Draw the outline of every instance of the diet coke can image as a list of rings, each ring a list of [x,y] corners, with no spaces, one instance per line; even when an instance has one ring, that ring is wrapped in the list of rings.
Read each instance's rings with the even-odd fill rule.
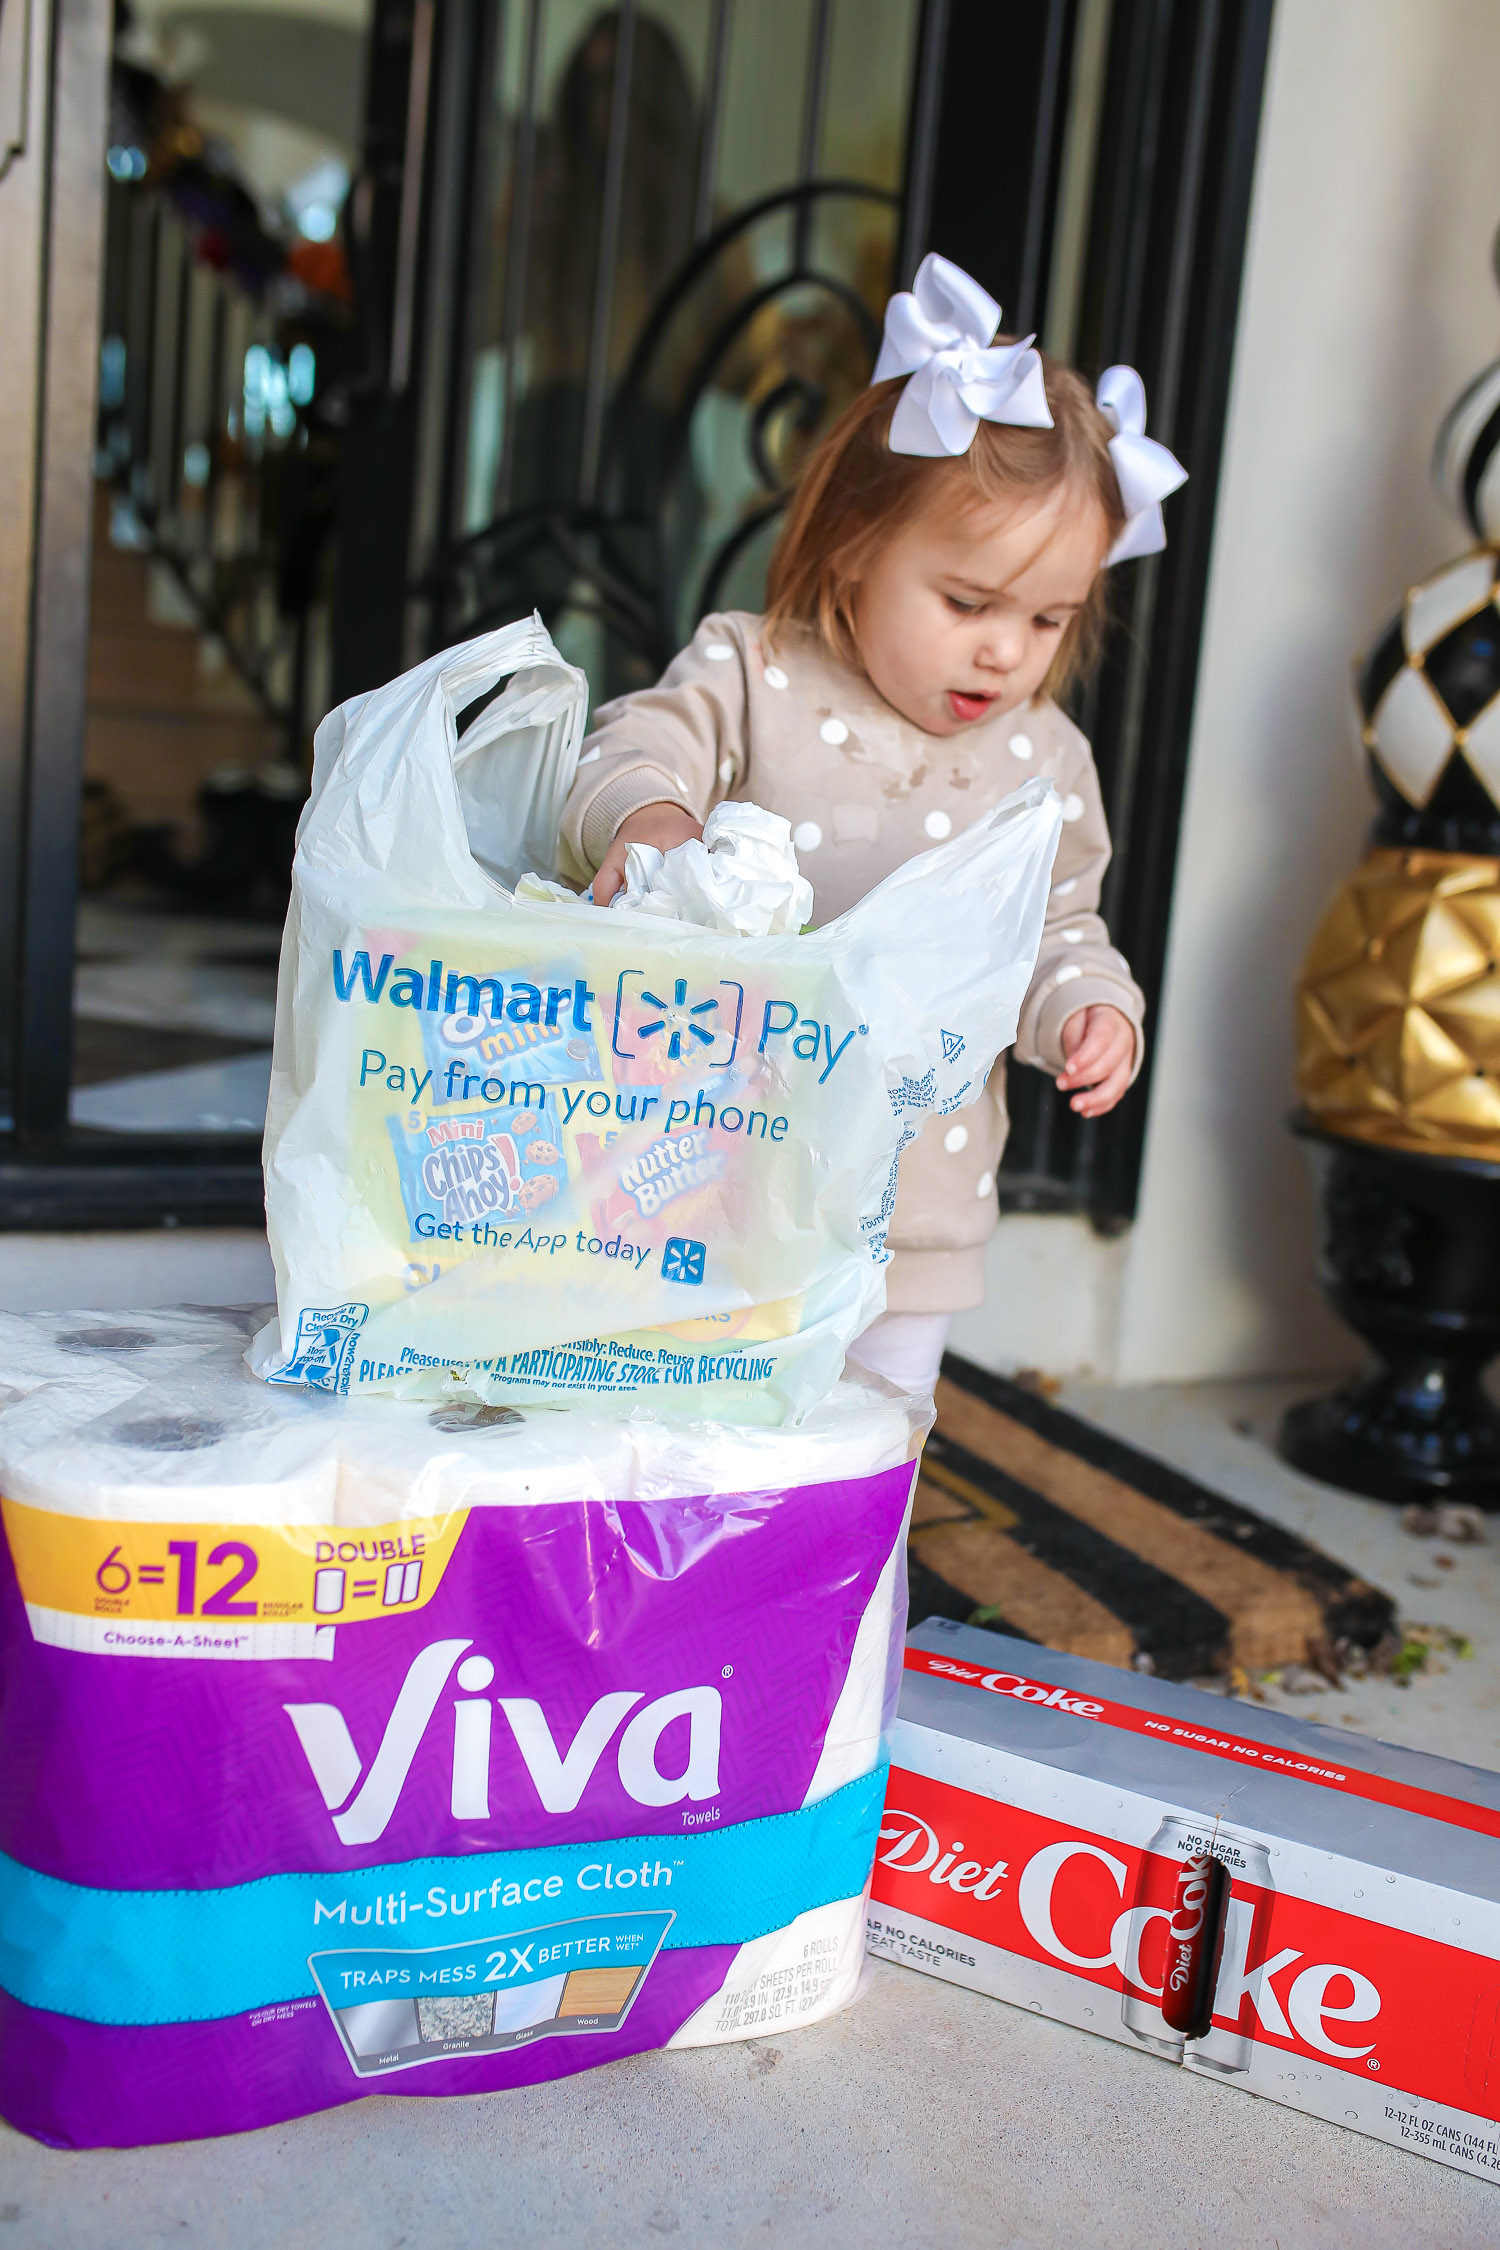
[[[1127,1937],[1122,2019],[1136,2039],[1167,2058],[1181,2063],[1190,2042],[1194,2064],[1228,2075],[1249,2070],[1252,2047],[1250,2030],[1241,2028],[1244,2006],[1243,1966],[1268,1932],[1274,1889],[1266,1845],[1219,1824],[1168,1815],[1157,1830],[1142,1861]]]
[[[1179,1865],[1172,1918],[1167,1925],[1167,1955],[1162,1998],[1162,2013],[1167,2025],[1188,2040],[1200,2040],[1211,2028],[1213,2002],[1222,1952],[1229,1880],[1223,1862],[1208,1853],[1188,1856]]]

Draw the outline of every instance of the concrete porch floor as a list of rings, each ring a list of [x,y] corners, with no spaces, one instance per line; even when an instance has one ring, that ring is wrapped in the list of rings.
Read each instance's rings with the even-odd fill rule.
[[[1500,2189],[911,1971],[872,1963],[859,2003],[831,2023],[776,2040],[631,2060],[527,2093],[443,2102],[380,2098],[240,2139],[134,2152],[64,2155],[0,2130],[0,2250],[156,2250],[167,2243],[289,2250],[458,2250],[486,2244],[648,2246],[676,2235],[686,2244],[930,2244],[946,2250],[1159,2250],[1164,2243],[1260,2250],[1470,2250],[1500,2235]],[[1311,1538],[1394,1593],[1408,1619],[1447,1626],[1475,1647],[1402,1688],[1372,1680],[1296,1700],[1302,1714],[1500,1766],[1500,1523],[1492,1544],[1455,1548],[1410,1539],[1389,1510],[1309,1484],[1278,1465],[1267,1441],[1294,1386],[1241,1384],[1128,1392],[1070,1385],[1064,1402]]]

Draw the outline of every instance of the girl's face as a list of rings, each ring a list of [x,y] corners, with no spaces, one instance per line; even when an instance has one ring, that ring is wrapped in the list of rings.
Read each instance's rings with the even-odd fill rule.
[[[952,736],[986,718],[1018,708],[1038,690],[1058,650],[1064,629],[1085,601],[1109,543],[1103,512],[1063,487],[1027,507],[1001,502],[930,508],[887,537],[854,582],[854,621],[862,662],[875,689],[904,717],[933,736]]]

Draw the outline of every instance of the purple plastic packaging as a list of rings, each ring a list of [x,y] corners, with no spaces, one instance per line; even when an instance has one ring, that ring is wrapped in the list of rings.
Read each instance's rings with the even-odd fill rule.
[[[621,1493],[462,1508],[382,1525],[246,1524],[187,1513],[133,1521],[90,1511],[86,1492],[39,1506],[39,1452],[9,1447],[0,1410],[6,1540],[0,1580],[0,2114],[31,2135],[65,2146],[130,2145],[242,2130],[373,2093],[451,2095],[533,2083],[640,2050],[786,2029],[846,2003],[856,1979],[904,1608],[903,1538],[913,1465],[752,1491],[680,1494],[646,1447]],[[160,1425],[129,1398],[103,1418],[110,1431]],[[784,1472],[796,1450],[790,1433],[768,1433]]]

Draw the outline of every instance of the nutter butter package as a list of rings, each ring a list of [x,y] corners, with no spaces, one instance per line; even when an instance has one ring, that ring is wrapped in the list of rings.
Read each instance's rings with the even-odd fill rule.
[[[872,1951],[1486,2178],[1500,2173],[1500,1775],[935,1619],[909,1640],[868,1925]]]
[[[478,1404],[345,1399],[263,1386],[239,1363],[246,1323],[219,1315],[0,1318],[9,1384],[0,1411],[0,2114],[61,2146],[127,2145],[242,2130],[374,2093],[440,2095],[527,2085],[648,2048],[728,2040],[814,2021],[853,1996],[904,1622],[903,1532],[924,1414],[876,1385],[844,1385],[796,1430],[729,1431]]]
[[[269,1382],[336,1393],[560,1403],[767,1424],[796,1419],[837,1382],[846,1344],[879,1311],[898,1151],[930,1116],[972,1102],[1014,1029],[1037,952],[1061,813],[1050,783],[1037,782],[897,872],[834,924],[746,936],[631,906],[604,909],[535,884],[504,888],[485,840],[486,804],[458,784],[473,765],[454,715],[506,671],[547,678],[565,701],[565,671],[538,625],[452,650],[323,722],[283,947],[265,1153],[269,1235],[277,1269],[279,1316],[256,1341],[252,1364]],[[504,771],[506,709],[527,730],[525,698],[498,704],[484,755]]]

